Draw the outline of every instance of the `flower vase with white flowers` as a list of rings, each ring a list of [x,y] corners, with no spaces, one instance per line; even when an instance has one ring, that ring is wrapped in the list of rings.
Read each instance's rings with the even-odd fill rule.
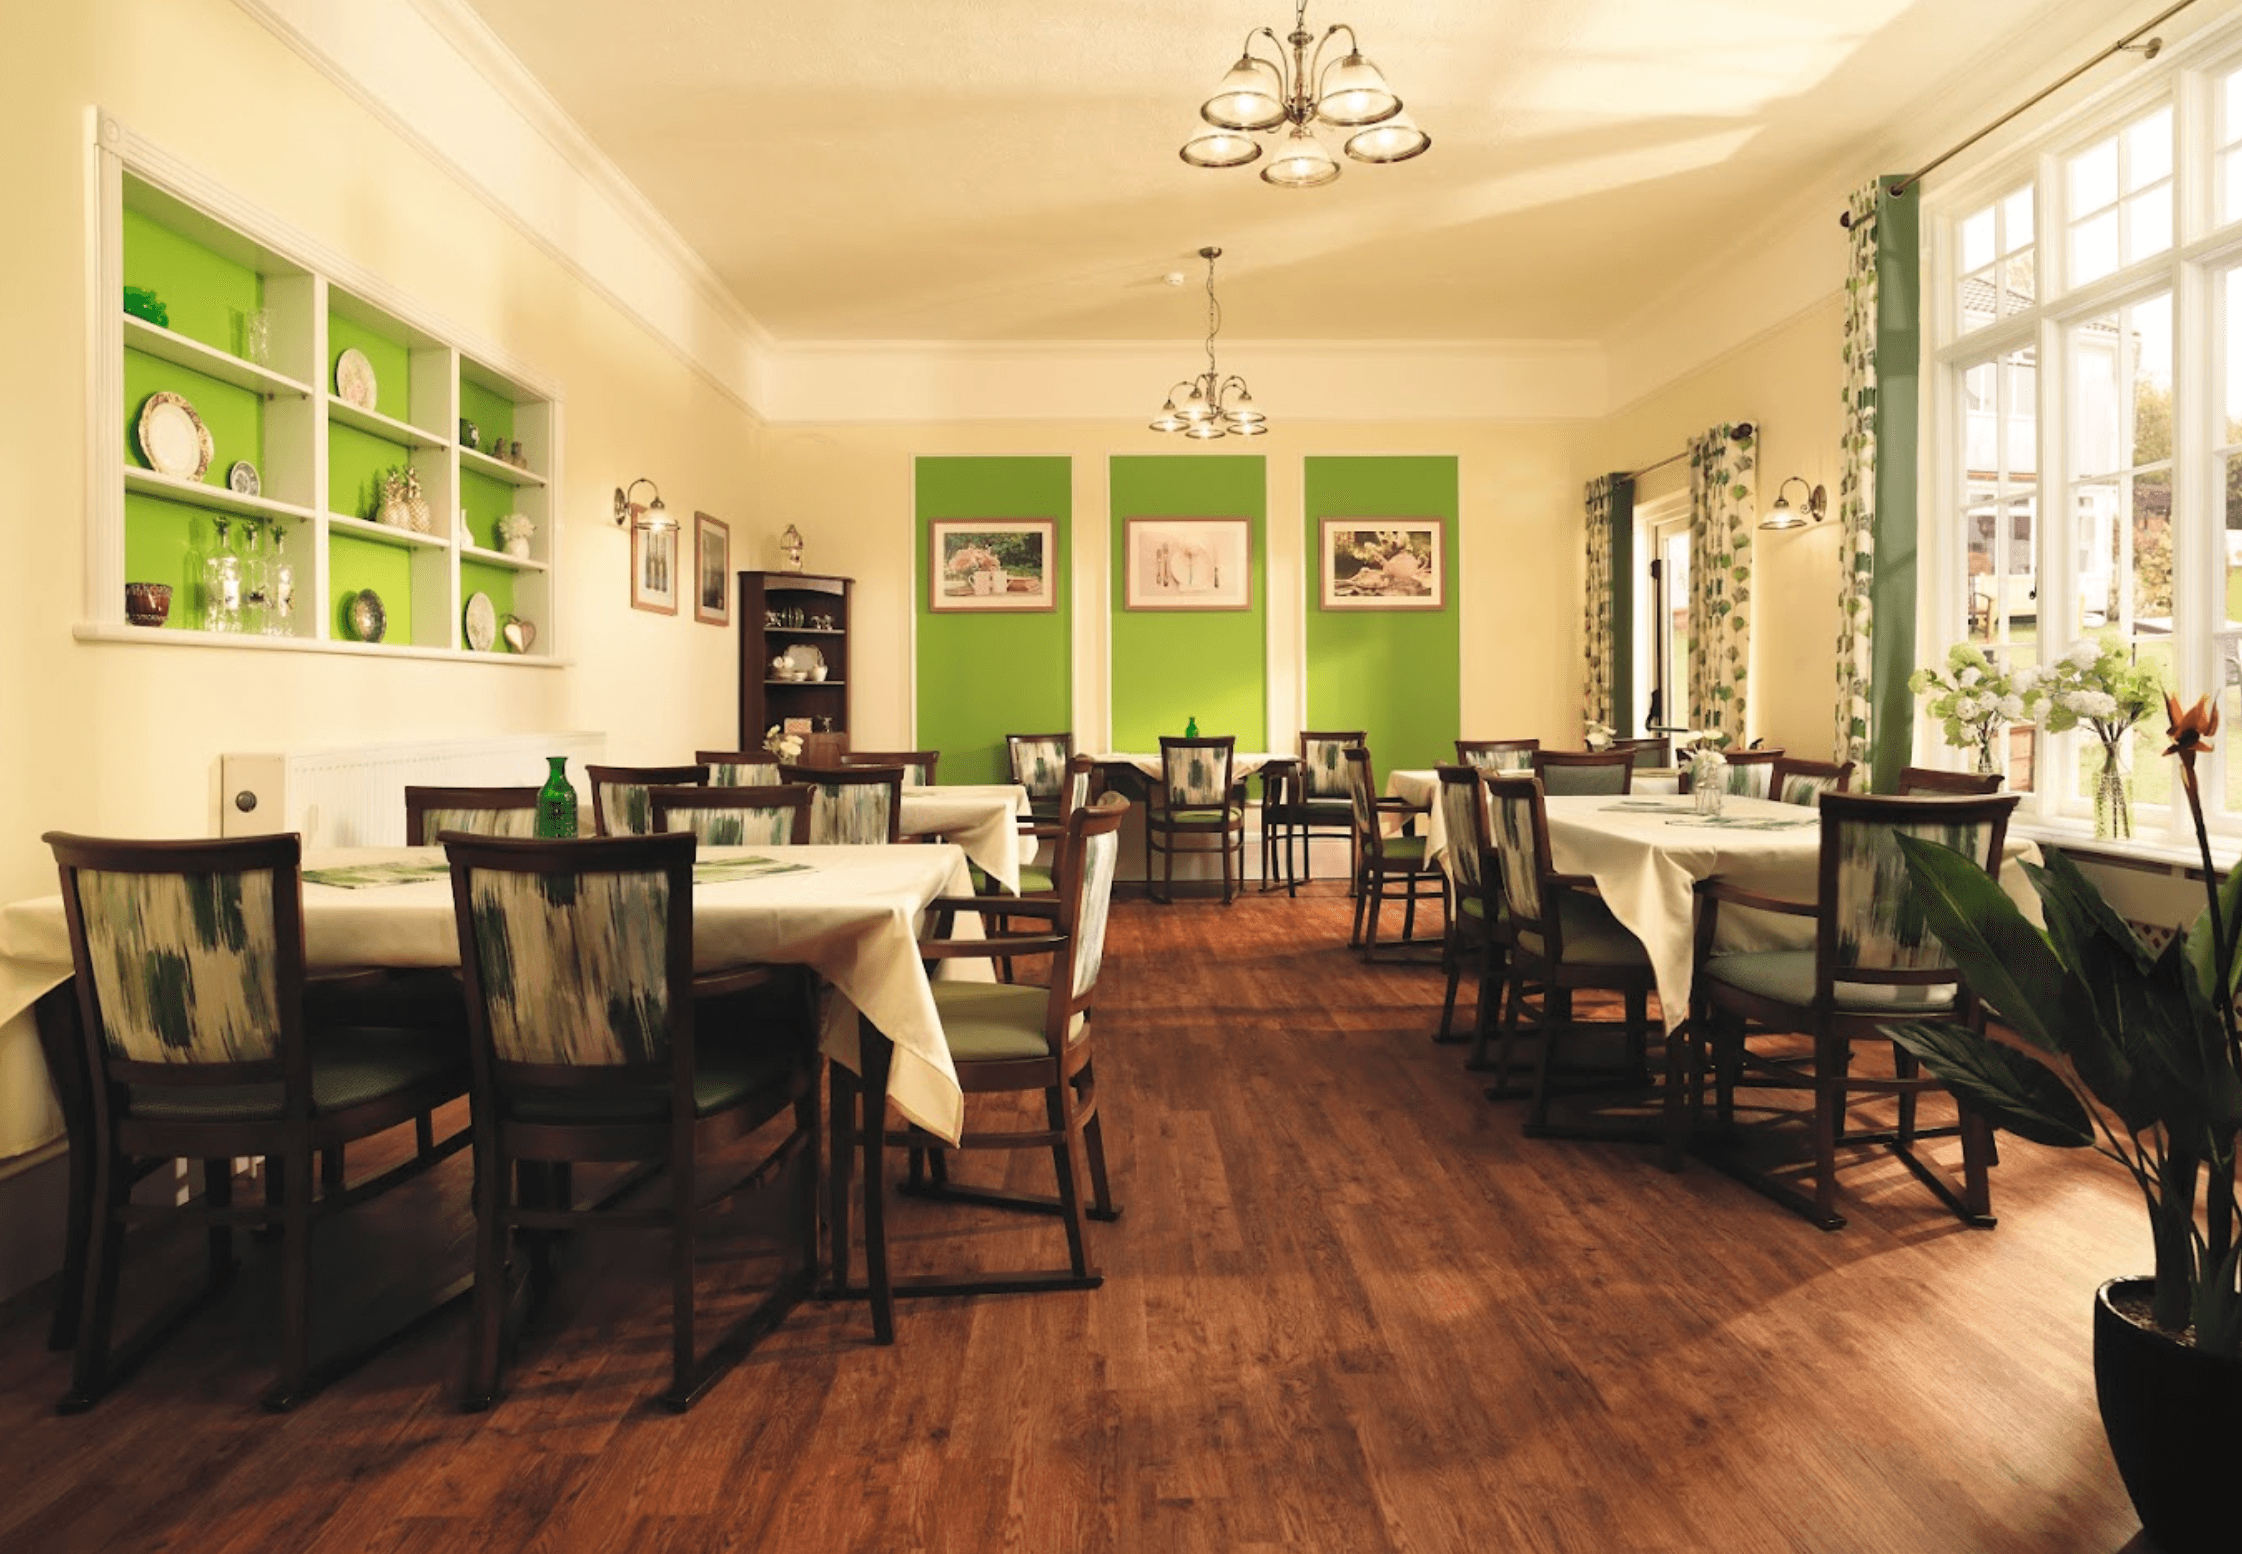
[[[766,751],[778,757],[781,764],[791,765],[798,761],[804,747],[804,742],[800,734],[784,731],[782,725],[774,725],[767,730],[764,742]]]
[[[2045,698],[2043,671],[2029,665],[2006,669],[1977,644],[1965,642],[1950,647],[1943,670],[1919,667],[1907,681],[1912,694],[1930,697],[1927,710],[1940,724],[1947,744],[1975,751],[1976,769],[1982,775],[2000,771],[1996,755],[1997,738],[2009,725],[2031,721]]]
[[[2052,734],[2089,727],[2102,743],[2102,755],[2094,792],[2096,836],[2105,839],[2131,836],[2129,796],[2122,767],[2122,749],[2130,728],[2162,704],[2166,686],[2156,664],[2136,662],[2129,646],[2114,638],[2077,642],[2049,666],[2041,682],[2045,703],[2044,727]]]

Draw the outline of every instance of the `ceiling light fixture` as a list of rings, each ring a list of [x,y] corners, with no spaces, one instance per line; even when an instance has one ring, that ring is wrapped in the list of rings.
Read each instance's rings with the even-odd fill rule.
[[[1208,332],[1206,338],[1207,368],[1195,379],[1176,383],[1158,415],[1149,424],[1153,430],[1180,434],[1205,441],[1227,435],[1252,436],[1267,432],[1266,417],[1255,406],[1243,376],[1221,377],[1216,364],[1214,342],[1220,326],[1220,307],[1214,291],[1214,261],[1223,250],[1209,246],[1197,251],[1207,262]],[[1232,389],[1236,390],[1235,402],[1225,402]]]
[[[1819,523],[1827,515],[1827,489],[1820,485],[1811,485],[1802,477],[1789,477],[1782,482],[1770,511],[1757,527],[1764,531],[1784,531],[1806,527],[1809,522]],[[1803,509],[1793,509],[1784,494],[1790,484],[1799,484],[1807,490]]]
[[[1342,149],[1354,160],[1377,164],[1407,161],[1429,149],[1430,139],[1411,119],[1376,67],[1362,54],[1351,24],[1333,23],[1318,40],[1305,27],[1306,0],[1296,0],[1295,27],[1285,40],[1265,26],[1250,32],[1241,56],[1200,111],[1208,126],[1182,146],[1179,156],[1192,166],[1215,168],[1242,166],[1261,158],[1264,147],[1253,136],[1291,124],[1282,146],[1262,169],[1262,180],[1283,187],[1314,187],[1337,179],[1341,166],[1309,131],[1313,121],[1353,131]],[[1325,47],[1342,31],[1348,36],[1348,53],[1325,65]],[[1254,42],[1266,37],[1276,49],[1273,60],[1254,53]]]
[[[667,511],[654,481],[648,477],[639,477],[626,488],[616,488],[614,496],[614,520],[617,525],[641,528],[651,531],[675,529],[678,523]],[[642,483],[654,491],[649,501],[642,505],[631,500],[630,495]]]

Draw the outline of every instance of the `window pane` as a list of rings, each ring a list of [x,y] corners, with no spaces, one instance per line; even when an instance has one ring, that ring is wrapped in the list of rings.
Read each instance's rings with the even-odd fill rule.
[[[1989,362],[1968,369],[1963,375],[1965,414],[1964,440],[1966,469],[1973,480],[1982,477],[1990,479],[1998,473],[1999,441],[1995,394],[1997,366]]]
[[[2117,212],[2107,211],[2073,227],[2071,251],[2071,279],[2074,284],[2089,282],[2114,272],[2119,266]]]
[[[2132,480],[2131,498],[2132,546],[2132,605],[2136,630],[2156,629],[2170,633],[2172,610],[2171,473],[2167,467],[2135,474]]]
[[[1999,590],[1995,577],[1995,536],[1998,508],[1998,485],[1992,481],[1972,478],[1967,485],[1965,512],[1967,600],[1966,613],[1968,636],[1973,641],[1983,643],[1992,639]]]
[[[2035,190],[2028,184],[2003,200],[2001,207],[2002,228],[2001,247],[2004,253],[2010,253],[2034,243],[2035,237]]]
[[[1995,233],[1996,212],[1994,207],[1988,207],[1965,218],[1960,227],[1961,267],[1965,272],[1981,269],[1992,261],[1996,254]]]
[[[2242,139],[2242,69],[2224,76],[2215,89],[2220,111],[2219,145],[2230,145]]]
[[[2172,457],[2172,299],[2168,293],[2145,301],[2121,311],[2127,332],[2124,341],[2131,362],[2129,405],[2131,412],[2131,447],[2122,451],[2125,465],[2138,466]]]
[[[2125,534],[2119,521],[2120,487],[2116,479],[2081,482],[2074,487],[2074,519],[2078,564],[2079,629],[2070,634],[2075,637],[2122,621],[2122,551]]]
[[[2222,536],[2225,577],[2224,601],[2225,629],[2242,630],[2242,454],[2229,456],[2224,464],[2223,523]],[[2242,771],[2242,762],[2237,762],[2236,768]]]
[[[2220,154],[2217,178],[2218,220],[2222,224],[2242,218],[2242,156],[2232,152]]]
[[[2117,385],[2120,365],[2120,316],[2114,313],[2088,321],[2074,329],[2070,417],[2072,456],[2075,472],[2084,475],[2102,474],[2121,467],[2119,451],[2121,440]]]
[[[2006,472],[2011,479],[2035,477],[2037,470],[2037,444],[2036,354],[2028,350],[2011,354],[2002,364],[2006,377],[2005,423],[2006,429]]]
[[[2168,250],[2173,240],[2172,187],[2168,184],[2132,198],[2125,203],[2125,256],[2128,263]]]
[[[1995,285],[1991,268],[1963,277],[1958,286],[1959,331],[1966,333],[1990,323],[1995,316]]]
[[[2242,269],[2228,270],[2217,284],[2223,306],[2225,383],[2222,401],[2225,419],[2219,435],[2220,447],[2242,443]]]
[[[2011,315],[2028,309],[2036,299],[2036,268],[2034,251],[2028,249],[2002,261],[2001,268],[2003,289],[2002,308],[2004,315]]]
[[[2118,193],[2117,166],[2117,139],[2112,137],[2078,154],[2069,163],[2069,206],[2074,215],[2084,215],[2114,203]]]
[[[2134,122],[2123,133],[2126,155],[2125,191],[2130,194],[2171,175],[2173,163],[2172,110],[2167,107]]]

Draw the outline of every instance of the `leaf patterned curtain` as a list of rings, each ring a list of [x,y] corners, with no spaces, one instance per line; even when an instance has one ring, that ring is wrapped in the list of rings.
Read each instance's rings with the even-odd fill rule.
[[[1876,515],[1879,180],[1873,180],[1851,196],[1843,346],[1844,381],[1839,488],[1839,581],[1841,614],[1837,642],[1834,759],[1866,764],[1871,756],[1873,587],[1875,580],[1874,524]]]
[[[1756,445],[1752,432],[1723,423],[1690,440],[1690,494],[1689,703],[1692,725],[1706,733],[1711,746],[1740,748],[1748,742],[1746,717],[1749,667],[1753,536],[1756,519]]]
[[[1614,655],[1612,520],[1614,478],[1606,474],[1589,482],[1585,488],[1587,570],[1584,621],[1585,666],[1583,688],[1583,722],[1613,725]]]

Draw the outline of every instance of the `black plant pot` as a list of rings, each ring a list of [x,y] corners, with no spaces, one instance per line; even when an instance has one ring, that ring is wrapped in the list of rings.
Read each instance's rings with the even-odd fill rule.
[[[2154,1328],[2136,1324],[2112,1304],[2114,1295],[2131,1292],[2145,1299],[2151,1279],[2110,1280],[2098,1290],[2094,1310],[2094,1366],[2099,1408],[2112,1454],[2146,1532],[2164,1554],[2233,1554],[2239,1536],[2232,1478],[2242,1451],[2242,1360],[2207,1356]]]

